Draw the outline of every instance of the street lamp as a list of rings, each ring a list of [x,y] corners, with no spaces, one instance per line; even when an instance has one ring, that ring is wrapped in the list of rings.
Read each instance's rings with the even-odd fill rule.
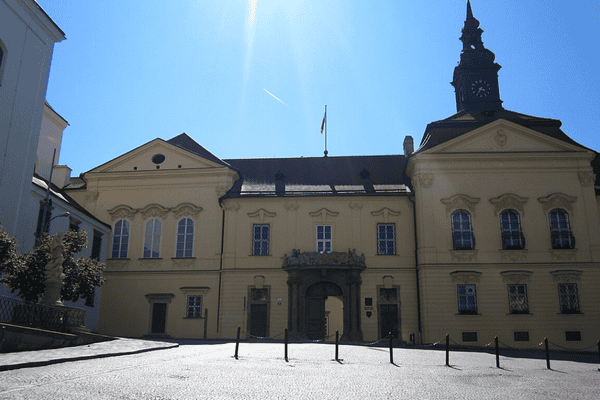
[[[70,212],[66,212],[64,213],[63,213],[53,217],[45,224],[43,232],[49,232],[50,225],[51,221],[57,218],[64,217],[68,217],[70,216]]]

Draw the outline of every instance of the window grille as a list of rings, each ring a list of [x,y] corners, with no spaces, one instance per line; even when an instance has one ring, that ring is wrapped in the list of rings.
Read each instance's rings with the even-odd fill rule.
[[[253,225],[253,255],[269,255],[269,243],[270,229],[269,225]]]
[[[529,332],[525,331],[521,331],[523,332],[514,332],[514,340],[515,342],[522,341],[529,341]]]
[[[188,295],[187,298],[187,309],[186,318],[202,318],[202,295]]]
[[[527,286],[524,284],[509,284],[508,288],[509,310],[511,314],[528,314],[529,312],[527,292]]]
[[[396,242],[395,233],[395,224],[377,224],[378,236],[378,255],[395,255],[395,240]]]
[[[478,341],[478,337],[477,332],[462,332],[462,342],[476,342]]]
[[[580,308],[578,296],[577,283],[562,283],[558,285],[559,299],[560,309],[561,313],[566,314],[576,314],[580,313]]]
[[[459,314],[478,314],[477,308],[476,285],[466,285],[462,284],[458,286]]]

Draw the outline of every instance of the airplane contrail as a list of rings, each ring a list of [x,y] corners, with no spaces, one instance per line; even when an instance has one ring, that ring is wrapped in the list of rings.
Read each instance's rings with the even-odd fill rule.
[[[280,99],[264,88],[263,89],[264,93],[265,92],[280,102],[286,106],[288,106],[287,104]]]

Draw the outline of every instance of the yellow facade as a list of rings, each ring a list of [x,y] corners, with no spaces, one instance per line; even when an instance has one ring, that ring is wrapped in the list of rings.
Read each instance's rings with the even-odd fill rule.
[[[458,113],[428,125],[419,149],[412,151],[412,138],[406,140],[404,154],[383,156],[220,160],[184,133],[167,141],[158,138],[82,175],[80,185],[72,185],[69,193],[102,221],[112,221],[113,229],[101,304],[100,333],[119,336],[232,339],[240,326],[243,336],[281,338],[286,327],[296,337],[332,340],[337,330],[349,341],[376,341],[392,334],[405,343],[434,343],[449,334],[454,343],[483,346],[498,336],[506,346],[532,348],[544,338],[566,349],[593,348],[600,330],[600,296],[595,286],[600,280],[600,179],[600,156],[570,139],[560,128],[561,122],[504,110],[499,95],[496,56],[482,45],[481,32],[468,4],[460,63],[454,73]]]

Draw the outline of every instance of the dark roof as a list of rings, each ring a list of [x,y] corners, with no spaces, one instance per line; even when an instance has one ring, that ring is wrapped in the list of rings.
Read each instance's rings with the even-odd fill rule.
[[[72,198],[62,189],[50,182],[50,194],[54,197],[59,199],[63,201],[76,210],[110,229],[112,229],[111,225],[104,222],[99,219],[92,214],[83,207]],[[46,191],[48,187],[48,181],[37,174],[35,172],[32,179],[32,184],[36,185]]]
[[[206,159],[219,164],[228,167],[232,167],[225,162],[214,155],[209,151],[185,133],[183,133],[167,141],[170,144],[181,148],[191,152]]]
[[[223,198],[237,197],[341,195],[379,195],[409,193],[409,181],[404,172],[406,164],[406,157],[401,155],[381,156],[308,157],[294,158],[244,159],[229,159],[223,160],[239,172],[240,178]]]
[[[558,120],[535,117],[503,109],[491,111],[461,111],[448,118],[428,124],[419,148],[414,153],[418,153],[434,147],[440,144],[458,137],[466,133],[500,119],[504,119],[517,124],[552,137],[570,144],[585,148],[585,147],[576,142],[569,137],[560,129],[562,122]]]

